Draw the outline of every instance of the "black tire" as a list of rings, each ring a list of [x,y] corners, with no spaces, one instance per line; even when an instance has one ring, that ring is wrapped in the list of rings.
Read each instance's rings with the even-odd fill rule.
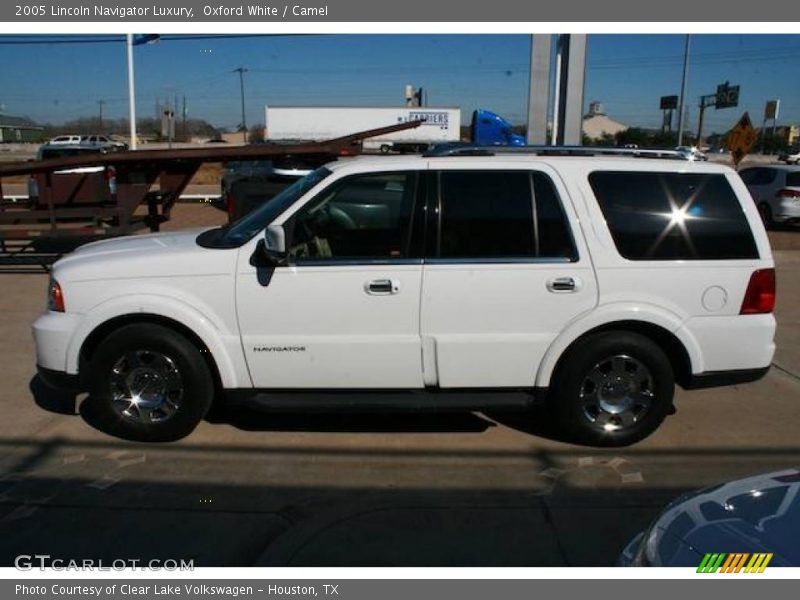
[[[772,229],[775,224],[773,219],[771,207],[766,203],[762,203],[758,205],[758,210],[765,228],[768,229]]]
[[[383,154],[387,154],[390,152],[391,148],[388,144],[382,144],[380,147],[380,152]]]
[[[115,331],[102,341],[95,351],[89,367],[90,394],[87,402],[99,429],[116,436],[137,441],[175,441],[191,433],[208,412],[214,399],[215,387],[209,367],[198,348],[179,333],[159,324],[129,324]],[[127,413],[123,409],[129,401],[124,397],[133,395],[151,402],[142,410],[137,410],[134,401],[127,404]]]
[[[656,430],[672,409],[674,390],[674,374],[669,360],[660,347],[647,337],[636,333],[623,331],[610,331],[589,336],[574,345],[558,367],[548,400],[549,411],[570,441],[595,446],[626,446],[642,440]],[[630,408],[616,414],[626,403],[630,403]],[[616,376],[618,366],[623,375]],[[604,385],[595,384],[598,378]]]

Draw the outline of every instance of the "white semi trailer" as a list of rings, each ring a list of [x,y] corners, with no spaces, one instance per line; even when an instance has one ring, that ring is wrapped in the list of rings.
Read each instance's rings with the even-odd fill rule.
[[[320,141],[344,136],[355,132],[378,128],[414,120],[424,121],[420,127],[392,133],[364,141],[364,147],[368,149],[378,149],[382,152],[420,152],[435,144],[460,141],[461,112],[459,108],[427,107],[306,107],[266,106],[266,141]]]

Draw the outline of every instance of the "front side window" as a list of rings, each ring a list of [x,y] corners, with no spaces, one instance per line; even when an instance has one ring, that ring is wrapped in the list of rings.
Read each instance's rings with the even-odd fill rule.
[[[594,172],[588,178],[620,255],[630,260],[709,260],[758,258],[758,252],[748,221],[738,198],[723,174],[656,172],[621,172]]]
[[[552,181],[544,173],[528,171],[442,171],[439,175],[440,219],[439,250],[438,257],[442,259],[503,259],[548,258],[576,260],[577,254],[564,211]]]
[[[260,232],[276,218],[290,207],[306,193],[330,175],[331,171],[324,167],[321,167],[289,186],[272,198],[228,227],[213,230],[213,234],[205,236],[206,240],[198,238],[198,242],[207,247],[224,248],[238,247],[251,239]]]
[[[411,226],[414,209],[417,174],[413,172],[389,172],[348,177],[332,185],[298,211],[290,221],[290,256],[295,262],[327,260],[388,260],[409,258]]]

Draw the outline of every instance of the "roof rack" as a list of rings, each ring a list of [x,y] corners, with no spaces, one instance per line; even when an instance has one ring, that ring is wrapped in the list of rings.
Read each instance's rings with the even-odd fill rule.
[[[578,156],[582,157],[599,156],[620,156],[642,158],[671,159],[676,160],[688,160],[676,150],[603,147],[533,145],[523,146],[484,146],[465,143],[436,144],[422,155],[426,157],[475,156],[494,156],[498,154],[522,154],[542,156]]]

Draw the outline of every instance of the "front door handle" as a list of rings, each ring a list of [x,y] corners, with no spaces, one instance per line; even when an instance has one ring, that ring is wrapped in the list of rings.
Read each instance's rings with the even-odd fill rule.
[[[555,293],[568,293],[577,291],[579,287],[578,283],[574,277],[556,277],[547,281],[546,286],[549,291]]]
[[[388,295],[397,294],[400,289],[399,283],[395,280],[389,279],[379,279],[370,281],[365,284],[365,292],[371,295]]]

